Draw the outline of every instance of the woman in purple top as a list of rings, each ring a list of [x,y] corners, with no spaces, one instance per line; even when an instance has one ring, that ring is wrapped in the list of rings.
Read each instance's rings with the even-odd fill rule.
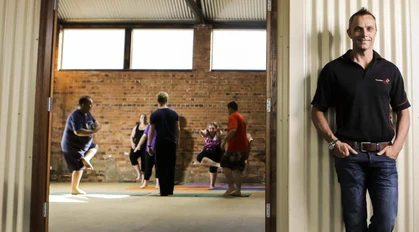
[[[129,157],[132,165],[136,171],[137,175],[136,179],[137,181],[141,179],[141,183],[144,182],[145,161],[145,157],[147,156],[146,148],[145,144],[141,146],[142,145],[138,146],[139,144],[140,139],[144,133],[144,131],[147,125],[146,121],[146,116],[145,114],[141,114],[139,118],[139,123],[136,124],[133,128],[130,136],[131,138],[131,146],[130,153]],[[139,157],[141,161],[141,166],[140,166],[138,161]]]
[[[152,173],[153,166],[155,166],[155,157],[149,155],[149,147],[146,147],[145,162],[144,180],[142,183],[141,188],[144,188],[148,186],[150,177],[151,177]],[[140,147],[145,146],[150,128],[150,124],[148,124],[145,129],[143,134],[138,144],[136,149],[140,149]],[[156,132],[155,132],[151,143],[152,149],[153,150],[154,150],[156,141]],[[159,188],[159,184],[158,180],[157,171],[155,170],[156,181],[155,188]]]
[[[221,144],[222,139],[221,138],[222,132],[219,128],[216,122],[209,122],[207,129],[199,130],[199,133],[204,140],[204,147],[201,153],[197,155],[197,161],[203,165],[209,166],[210,182],[210,189],[215,188],[215,183],[217,175],[217,171],[221,157],[222,153]]]

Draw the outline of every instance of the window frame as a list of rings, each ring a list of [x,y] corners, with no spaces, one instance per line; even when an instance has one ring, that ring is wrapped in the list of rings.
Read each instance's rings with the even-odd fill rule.
[[[133,46],[134,41],[131,40],[130,47],[130,70],[141,71],[160,71],[165,72],[163,71],[180,72],[184,72],[193,71],[194,69],[194,61],[195,53],[194,55],[195,37],[194,27],[188,27],[178,28],[172,27],[174,28],[133,28],[131,35],[133,37],[134,30],[188,30],[192,32],[191,49],[191,67],[189,68],[174,68],[176,69],[170,68],[133,68],[133,54],[134,44]]]
[[[267,37],[267,29],[265,28],[213,28],[212,32],[211,33],[211,41],[210,62],[210,71],[213,72],[266,72],[267,70],[267,42],[263,43],[266,45],[265,56],[265,65],[264,69],[225,69],[213,68],[214,50],[213,48],[214,44],[214,31],[264,31]]]
[[[127,28],[111,27],[78,27],[74,28],[70,27],[69,28],[63,27],[60,29],[59,36],[59,40],[57,66],[57,70],[60,71],[121,71],[125,70],[126,42],[126,34]],[[123,41],[124,41],[123,47],[122,68],[120,69],[114,69],[94,68],[61,68],[63,67],[64,45],[65,41],[64,40],[64,31],[66,30],[124,30],[124,37]]]

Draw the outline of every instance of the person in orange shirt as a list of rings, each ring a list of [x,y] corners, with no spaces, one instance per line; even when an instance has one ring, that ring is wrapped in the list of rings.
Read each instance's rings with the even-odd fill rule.
[[[221,159],[220,165],[223,169],[223,171],[227,179],[228,184],[228,188],[224,195],[225,196],[241,196],[241,190],[242,178],[243,172],[245,168],[245,162],[249,155],[249,144],[247,136],[245,119],[243,117],[238,111],[238,106],[236,102],[232,101],[227,104],[229,114],[228,127],[228,132],[225,138],[222,142],[221,147],[226,151]],[[227,149],[225,148],[227,143]]]

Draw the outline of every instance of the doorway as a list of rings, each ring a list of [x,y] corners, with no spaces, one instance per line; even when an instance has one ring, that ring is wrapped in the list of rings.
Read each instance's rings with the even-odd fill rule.
[[[49,156],[50,152],[51,132],[51,114],[49,102],[52,95],[53,84],[53,69],[55,53],[55,34],[57,22],[57,2],[53,0],[42,0],[41,5],[41,20],[38,61],[37,84],[35,114],[35,121],[38,122],[35,126],[35,132],[34,136],[37,142],[33,144],[34,157],[32,181],[32,186],[38,186],[32,189],[31,222],[31,231],[48,231],[48,212],[49,182],[50,178],[49,173],[50,161]],[[276,229],[276,165],[276,147],[274,142],[276,137],[276,112],[275,108],[276,104],[276,55],[276,7],[274,7],[277,1],[271,1],[271,11],[267,13],[268,43],[268,49],[267,88],[268,105],[270,106],[267,114],[266,137],[266,203],[266,231],[275,231]]]

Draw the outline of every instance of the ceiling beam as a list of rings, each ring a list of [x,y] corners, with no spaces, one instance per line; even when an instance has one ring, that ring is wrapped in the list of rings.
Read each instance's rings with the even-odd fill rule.
[[[144,28],[162,28],[160,29],[169,28],[192,28],[197,24],[193,21],[185,22],[187,21],[159,21],[151,22],[153,21],[141,22],[83,22],[67,22],[59,21],[58,23],[61,29],[66,28],[77,28],[81,29],[82,28],[131,28],[135,29]],[[217,21],[207,20],[205,25],[209,25],[215,29],[266,29],[266,21]]]
[[[212,28],[217,29],[266,29],[266,21],[207,21],[207,24],[212,25]]]
[[[204,15],[203,14],[202,7],[199,1],[201,0],[185,0],[185,1],[190,9],[191,9],[195,17],[197,23],[200,24],[206,24]]]
[[[192,28],[196,24],[193,22],[184,22],[186,21],[178,22],[174,21],[166,22],[159,21],[151,22],[153,21],[141,22],[65,22],[61,21],[59,24],[61,28],[80,28],[78,29],[87,28],[142,28]]]

